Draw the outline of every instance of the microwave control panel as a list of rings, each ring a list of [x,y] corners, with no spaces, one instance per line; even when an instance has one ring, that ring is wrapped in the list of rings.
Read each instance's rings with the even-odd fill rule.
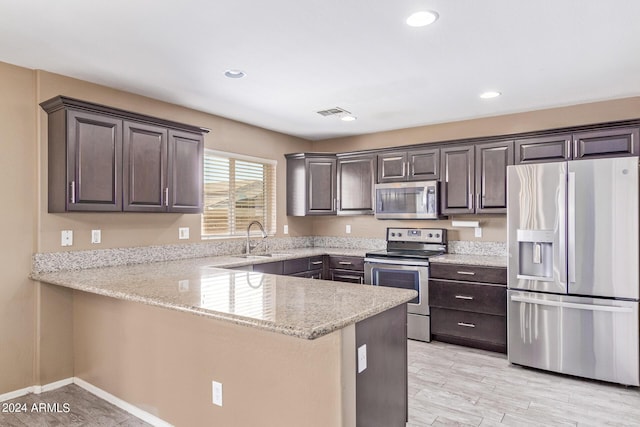
[[[446,238],[446,229],[424,228],[387,228],[387,242],[405,242],[428,243],[433,243],[437,244],[444,243]]]

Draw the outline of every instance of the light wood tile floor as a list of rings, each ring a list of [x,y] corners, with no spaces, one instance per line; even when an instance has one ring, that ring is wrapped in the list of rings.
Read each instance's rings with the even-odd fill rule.
[[[76,385],[72,384],[55,390],[39,394],[30,394],[5,402],[0,402],[0,426],[5,427],[43,426],[104,427],[134,427],[151,426],[138,418],[123,410],[99,398]],[[5,408],[4,404],[25,404],[27,412],[16,412],[14,407]],[[48,408],[43,405],[41,411],[38,410],[40,403],[59,404]],[[68,404],[69,412],[64,412],[64,403]],[[13,412],[3,412],[2,408],[13,409]]]
[[[406,427],[442,426],[640,426],[640,389],[575,378],[509,365],[505,355],[436,342],[426,343],[409,340],[409,422]],[[38,395],[30,394],[8,402],[26,403],[30,409],[34,403],[44,402],[70,405],[70,413],[0,413],[0,426],[106,426],[133,427],[150,425],[75,385],[70,385]]]
[[[509,364],[505,355],[436,342],[426,343],[409,340],[409,422],[406,427],[434,426],[640,426],[640,389],[555,374]]]

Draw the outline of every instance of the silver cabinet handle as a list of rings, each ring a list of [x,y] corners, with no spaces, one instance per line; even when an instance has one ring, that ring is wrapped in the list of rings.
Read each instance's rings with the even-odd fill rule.
[[[342,265],[352,265],[352,262],[343,261],[339,261],[339,264]]]
[[[165,206],[169,206],[169,190],[167,186],[164,191],[165,205]]]
[[[75,194],[75,181],[71,181],[70,186],[70,203],[74,204],[76,203]]]
[[[468,275],[472,276],[476,274],[475,272],[459,271],[455,272],[458,274],[464,275]]]
[[[455,295],[456,300],[457,299],[468,300],[472,300],[475,298],[471,296],[457,295]]]
[[[314,265],[318,265],[323,264],[323,261],[312,261],[311,264]]]
[[[475,324],[468,323],[462,322],[458,322],[457,325],[459,326],[473,328],[477,327],[475,325]]]

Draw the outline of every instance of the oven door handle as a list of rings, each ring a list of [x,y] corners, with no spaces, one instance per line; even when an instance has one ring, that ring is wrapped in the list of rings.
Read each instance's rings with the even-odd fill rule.
[[[405,261],[390,259],[384,259],[384,260],[377,258],[366,258],[363,260],[367,263],[374,264],[378,267],[381,265],[394,265],[407,266],[428,267],[429,263],[427,260],[423,261],[418,261],[420,260],[414,261]]]

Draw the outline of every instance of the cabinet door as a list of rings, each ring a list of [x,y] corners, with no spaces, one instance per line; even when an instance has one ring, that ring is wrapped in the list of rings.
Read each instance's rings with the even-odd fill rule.
[[[532,163],[537,163],[561,161],[565,161],[571,158],[571,134],[561,134],[536,138],[530,138],[515,141],[515,164]]]
[[[474,146],[462,146],[460,147],[449,147],[441,149],[441,169],[442,173],[441,200],[441,213],[446,214],[474,213]]]
[[[335,198],[336,178],[336,158],[311,158],[305,160],[307,173],[307,215],[331,215],[336,213],[336,202]]]
[[[330,269],[330,280],[335,281],[354,283],[360,284],[364,284],[364,273],[354,271],[344,270],[340,270]]]
[[[161,212],[166,211],[165,200],[165,193],[167,174],[167,129],[162,127],[131,122],[124,122],[123,153],[123,210],[128,211]]]
[[[167,212],[201,213],[203,200],[203,136],[199,134],[170,130],[168,145],[168,179],[165,197],[168,197]]]
[[[122,189],[121,185],[122,167],[122,121],[108,116],[70,110],[67,114],[67,182],[69,193],[66,204],[66,211],[122,211]]]
[[[389,182],[406,181],[408,172],[407,169],[407,153],[403,151],[401,152],[391,152],[379,154],[377,159],[378,167],[378,183]]]
[[[476,145],[476,165],[475,169],[476,177],[476,213],[506,213],[507,184],[506,173],[507,166],[513,164],[513,141],[500,142]]]
[[[615,129],[608,129],[574,134],[574,159],[580,159],[609,157],[632,156],[638,156],[639,132],[638,128],[619,128]]]
[[[375,197],[374,192],[374,188],[376,157],[375,155],[365,155],[363,156],[358,156],[338,158],[337,163],[338,215],[368,214],[372,216]]]
[[[409,181],[431,180],[437,180],[439,177],[439,158],[440,150],[436,148],[434,149],[429,149],[413,150],[409,151],[407,156],[409,165],[408,178]]]

